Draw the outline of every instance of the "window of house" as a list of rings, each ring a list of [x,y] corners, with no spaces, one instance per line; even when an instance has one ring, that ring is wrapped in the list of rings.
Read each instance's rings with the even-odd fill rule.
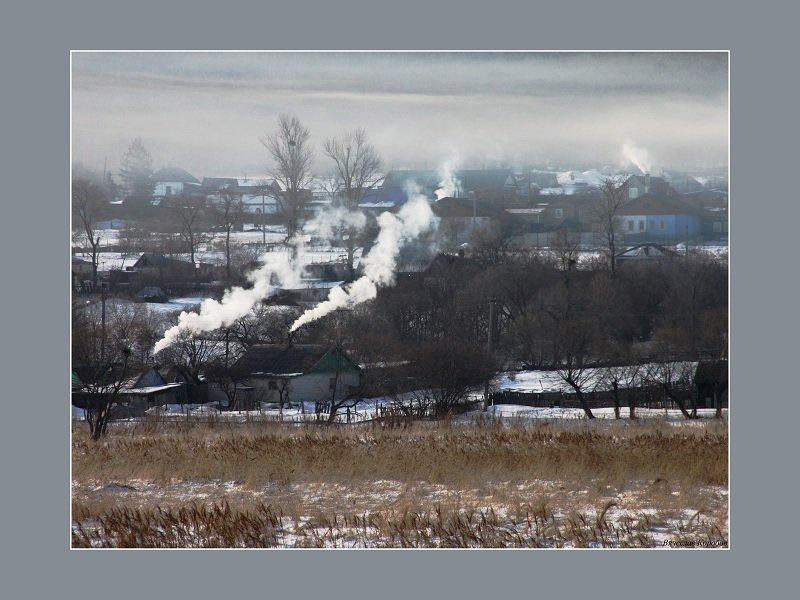
[[[274,380],[270,380],[268,383],[268,389],[271,390],[277,390],[277,382]]]
[[[563,218],[563,209],[561,208],[556,208],[555,211],[555,217],[558,218]]]
[[[629,220],[627,223],[628,227],[628,231],[634,231],[634,222],[633,220]]]
[[[638,197],[638,188],[634,187],[628,189],[629,200],[630,199],[634,199]]]
[[[665,230],[665,223],[662,219],[659,223],[659,230],[661,230],[661,231]]]
[[[638,231],[644,231],[645,229],[645,221],[643,220],[639,220],[638,223]]]
[[[165,195],[167,196],[171,196],[172,192],[172,186],[168,185],[167,184]]]

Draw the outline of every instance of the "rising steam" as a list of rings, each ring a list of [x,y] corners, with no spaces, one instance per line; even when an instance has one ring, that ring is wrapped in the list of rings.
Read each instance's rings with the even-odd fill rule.
[[[455,197],[460,186],[460,182],[455,173],[457,166],[461,159],[456,156],[444,162],[442,166],[439,168],[438,173],[441,179],[439,183],[439,187],[434,192],[436,196],[437,200],[448,197]]]
[[[298,237],[292,243],[293,247],[283,252],[269,252],[261,256],[262,266],[247,274],[247,279],[254,285],[250,288],[234,287],[226,291],[221,301],[207,299],[201,304],[199,313],[187,312],[180,313],[178,324],[166,331],[164,337],[154,347],[155,354],[173,343],[183,335],[192,335],[229,325],[246,315],[261,300],[269,296],[277,287],[272,284],[274,279],[283,288],[300,288],[304,265],[300,260],[302,247],[302,238]],[[366,216],[362,213],[348,210],[343,207],[336,207],[321,212],[304,226],[305,231],[325,240],[331,240],[341,228],[363,229],[366,223]],[[299,258],[293,260],[292,254]]]
[[[435,219],[427,199],[416,191],[410,190],[411,199],[401,208],[397,215],[387,212],[382,213],[378,218],[380,230],[375,244],[363,261],[365,274],[347,287],[337,287],[331,290],[328,299],[307,311],[296,320],[291,327],[292,332],[304,325],[314,321],[340,308],[349,308],[375,298],[379,287],[386,287],[394,284],[395,270],[398,255],[402,246],[434,227]]]
[[[635,146],[632,142],[625,142],[623,145],[622,150],[624,157],[631,163],[638,167],[643,174],[649,174],[652,164],[647,148]]]
[[[184,312],[179,315],[178,324],[167,330],[162,339],[154,346],[154,353],[161,351],[185,335],[192,335],[230,325],[245,315],[261,300],[269,296],[275,288],[272,283],[274,277],[284,287],[299,287],[304,266],[292,258],[292,254],[300,255],[299,249],[295,248],[293,253],[290,248],[283,252],[272,252],[262,255],[263,266],[247,274],[247,279],[253,284],[251,288],[234,287],[227,290],[220,301],[207,299],[202,302],[199,313]]]

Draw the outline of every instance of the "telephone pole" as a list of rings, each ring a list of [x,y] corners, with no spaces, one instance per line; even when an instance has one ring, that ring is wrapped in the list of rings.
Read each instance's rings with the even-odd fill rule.
[[[492,297],[489,303],[489,316],[487,342],[487,354],[491,357],[494,325],[494,310],[496,302],[496,298]],[[483,410],[485,413],[488,409],[489,403],[489,381],[492,375],[488,375],[485,381],[484,392]]]

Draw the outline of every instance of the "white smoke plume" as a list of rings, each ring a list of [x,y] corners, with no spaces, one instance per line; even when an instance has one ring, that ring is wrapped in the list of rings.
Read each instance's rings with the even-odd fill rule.
[[[437,200],[447,197],[455,197],[460,186],[460,182],[456,176],[455,172],[460,161],[460,157],[456,156],[445,161],[438,171],[441,179],[439,183],[439,187],[434,192],[436,196]]]
[[[418,237],[435,226],[436,219],[426,198],[413,190],[409,190],[410,199],[400,210],[397,215],[387,212],[382,213],[377,219],[380,229],[376,242],[367,256],[363,259],[364,275],[347,287],[337,287],[331,290],[327,299],[312,309],[308,310],[296,320],[290,328],[292,332],[304,325],[312,322],[340,308],[349,308],[375,298],[379,287],[387,287],[394,284],[397,259],[402,246]]]
[[[647,174],[651,171],[652,162],[647,149],[643,147],[635,146],[632,142],[628,141],[623,144],[622,151],[625,158],[629,162],[638,167],[643,174]]]
[[[352,228],[359,232],[365,227],[367,219],[365,215],[360,211],[352,211],[343,206],[325,209],[319,213],[315,218],[304,225],[304,232],[308,233],[327,241],[333,240],[341,229],[347,229]]]
[[[299,258],[301,242],[297,242],[295,249],[288,248],[284,251],[264,253],[261,258],[262,266],[247,274],[247,279],[253,284],[251,288],[234,287],[227,290],[220,301],[207,299],[202,302],[199,313],[191,312],[182,312],[179,316],[178,324],[167,330],[161,340],[156,343],[153,352],[157,353],[166,348],[186,334],[194,335],[204,331],[211,331],[220,327],[227,326],[244,316],[261,300],[269,296],[275,288],[272,284],[273,277],[284,287],[299,287],[304,266],[297,260],[292,258],[293,253]]]
[[[265,253],[261,256],[262,266],[247,274],[247,279],[254,285],[250,288],[234,287],[227,290],[220,302],[209,298],[201,304],[199,313],[191,312],[180,313],[178,324],[167,330],[164,336],[154,347],[154,353],[161,351],[176,341],[183,335],[192,335],[230,325],[247,314],[261,300],[269,296],[276,288],[272,283],[274,278],[281,287],[295,288],[300,286],[304,265],[300,261],[304,237],[300,236],[293,241],[292,247],[282,251]],[[304,231],[325,240],[333,239],[336,233],[343,228],[363,229],[366,224],[366,216],[360,212],[348,210],[344,207],[336,207],[321,212],[312,220],[305,224]],[[292,253],[298,258],[293,261]]]

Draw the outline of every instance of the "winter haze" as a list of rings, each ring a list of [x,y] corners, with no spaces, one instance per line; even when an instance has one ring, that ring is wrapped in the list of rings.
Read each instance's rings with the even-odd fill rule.
[[[94,169],[118,170],[120,158],[133,138],[140,136],[154,158],[154,167],[169,166],[182,167],[197,177],[263,175],[271,165],[259,139],[274,129],[279,113],[295,113],[311,131],[314,146],[351,128],[364,127],[381,155],[385,168],[431,168],[456,155],[464,166],[486,167],[505,164],[631,165],[622,148],[646,148],[649,163],[678,169],[727,165],[728,129],[728,54],[721,52],[636,53],[420,52],[76,52],[72,52],[72,159]],[[319,151],[315,170],[324,174],[330,167]]]

